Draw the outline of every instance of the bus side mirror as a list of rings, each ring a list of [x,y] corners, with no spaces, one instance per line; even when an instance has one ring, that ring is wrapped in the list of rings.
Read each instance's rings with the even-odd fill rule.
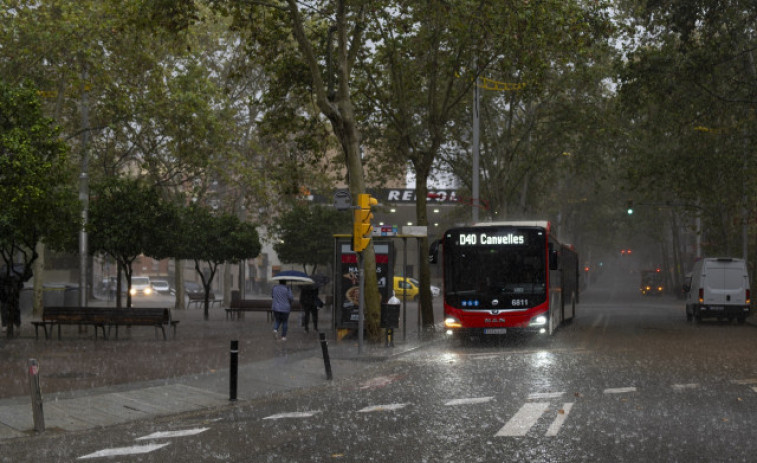
[[[430,264],[434,264],[438,263],[439,257],[439,247],[440,239],[439,241],[438,239],[433,241],[430,245],[429,250],[429,262]]]
[[[559,264],[558,251],[551,249],[550,248],[549,257],[549,269],[552,270],[558,270],[559,268]]]

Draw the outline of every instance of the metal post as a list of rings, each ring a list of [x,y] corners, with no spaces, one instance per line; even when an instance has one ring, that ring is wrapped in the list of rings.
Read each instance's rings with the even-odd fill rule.
[[[319,336],[324,362],[327,380],[332,380],[332,373],[328,351],[328,347],[326,338],[326,334],[320,331]]]
[[[83,88],[81,102],[82,145],[81,168],[79,178],[79,199],[81,202],[81,213],[82,227],[79,232],[79,262],[80,266],[79,279],[79,304],[82,308],[87,306],[88,296],[87,274],[88,260],[88,237],[86,226],[88,221],[89,195],[89,182],[88,173],[90,126],[89,115],[89,93],[87,89],[88,71],[85,64],[82,73]]]
[[[359,303],[358,334],[358,354],[361,354],[363,349],[364,333],[364,316],[365,294],[365,277],[364,260],[361,252],[356,253],[358,257],[359,277]]]
[[[403,307],[403,341],[406,341],[407,337],[407,299],[404,293],[403,295],[402,301]],[[407,238],[403,236],[403,265],[402,274],[403,282],[405,282],[407,265]]]
[[[479,137],[479,97],[478,76],[474,84],[473,120],[472,159],[472,217],[473,223],[477,223],[479,220]]]
[[[30,385],[32,409],[33,413],[34,430],[37,432],[44,432],[45,428],[45,425],[43,409],[43,403],[39,380],[39,366],[36,359],[28,359],[28,368]]]
[[[232,340],[230,347],[230,401],[236,401],[237,399],[238,366],[238,340]]]

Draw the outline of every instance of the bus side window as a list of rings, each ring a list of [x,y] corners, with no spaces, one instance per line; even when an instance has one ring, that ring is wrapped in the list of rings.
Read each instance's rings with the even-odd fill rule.
[[[559,264],[558,251],[554,249],[552,243],[550,243],[549,246],[549,269],[552,270],[558,270],[559,268]]]

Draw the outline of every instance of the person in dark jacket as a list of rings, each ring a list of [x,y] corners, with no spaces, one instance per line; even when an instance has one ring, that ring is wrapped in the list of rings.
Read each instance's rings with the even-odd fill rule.
[[[313,327],[314,331],[318,332],[318,309],[323,306],[323,304],[318,295],[318,285],[310,285],[302,288],[300,294],[299,302],[303,309],[302,325],[306,333],[309,332],[309,324],[312,316]]]

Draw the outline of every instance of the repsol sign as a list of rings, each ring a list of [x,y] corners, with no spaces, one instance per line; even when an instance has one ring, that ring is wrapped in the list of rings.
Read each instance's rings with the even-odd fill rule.
[[[386,195],[385,199],[387,202],[400,203],[415,203],[417,199],[416,193],[414,189],[387,189],[389,190],[384,190]],[[427,201],[429,203],[435,203],[456,202],[457,198],[455,190],[429,190]]]

